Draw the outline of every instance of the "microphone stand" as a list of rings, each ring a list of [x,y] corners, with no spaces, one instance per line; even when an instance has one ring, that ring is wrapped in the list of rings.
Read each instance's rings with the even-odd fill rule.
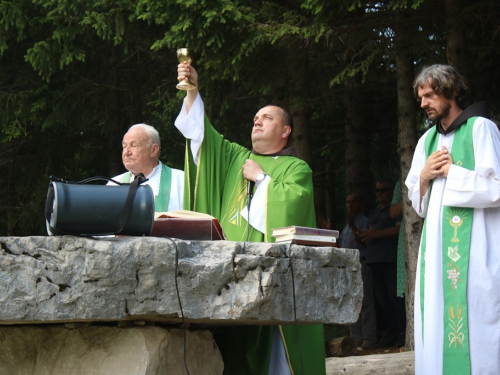
[[[253,197],[252,192],[253,194],[253,189],[255,185],[255,182],[248,180],[247,183],[247,208],[247,238],[246,242],[250,241],[249,240],[249,236],[250,226],[249,228],[250,213],[251,201]]]

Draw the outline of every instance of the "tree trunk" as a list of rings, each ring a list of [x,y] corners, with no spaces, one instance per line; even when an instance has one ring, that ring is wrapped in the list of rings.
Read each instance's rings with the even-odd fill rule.
[[[336,172],[332,162],[326,160],[325,165],[325,179],[326,183],[325,188],[325,215],[326,219],[330,221],[330,223],[334,223],[341,222],[337,218],[335,214],[335,207],[336,203],[342,205],[341,201],[337,202],[336,197],[335,190]]]
[[[417,141],[415,115],[415,100],[412,85],[414,75],[412,58],[403,42],[411,39],[411,28],[407,23],[400,22],[396,30],[397,56],[396,55],[397,77],[398,107],[398,133],[399,147],[398,151],[400,156],[403,205],[403,218],[405,225],[405,251],[406,289],[405,296],[407,321],[406,334],[406,350],[414,350],[414,325],[413,316],[415,277],[422,225],[422,220],[413,209],[411,203],[408,199],[408,191],[404,182],[409,171]],[[404,18],[404,13],[397,13],[400,19]]]
[[[307,100],[306,94],[307,90],[308,56],[307,50],[299,42],[295,42],[291,47],[287,49],[287,70],[286,74],[279,74],[276,72],[273,84],[273,102],[288,109],[293,120],[293,129],[292,140],[288,145],[294,147],[299,158],[307,162],[311,169],[316,172],[313,176],[316,213],[323,216],[323,211],[324,197],[328,194],[325,179],[325,173],[318,173],[322,166],[314,166],[311,148],[311,125],[310,104]]]
[[[313,176],[314,184],[314,202],[316,210],[316,215],[317,219],[321,218],[330,223],[329,227],[326,223],[317,222],[318,227],[326,229],[335,229],[332,227],[335,223],[345,221],[343,216],[338,222],[335,213],[335,208],[336,204],[342,204],[342,202],[336,202],[335,185],[336,173],[332,162],[328,160],[324,160],[321,164],[323,168],[321,170],[317,164],[316,170]]]
[[[369,140],[370,136],[370,130],[364,114],[366,113],[365,97],[363,92],[359,87],[354,84],[346,84],[346,89],[344,99],[344,103],[346,112],[345,135],[346,192],[346,195],[354,192],[359,193],[365,202],[369,202],[373,194],[374,182],[370,170]]]
[[[465,37],[463,27],[464,22],[462,18],[460,18],[460,12],[462,8],[461,0],[445,0],[447,33],[447,58],[448,64],[453,65],[460,74],[465,76],[467,75],[466,68],[466,58]]]
[[[6,235],[11,236],[15,235],[15,228],[14,224],[15,218],[15,213],[17,200],[15,197],[16,195],[10,193],[15,191],[15,187],[14,180],[15,173],[14,169],[18,169],[14,167],[16,164],[11,162],[7,164],[7,170],[8,182],[6,186],[7,194],[8,198],[5,201],[5,205],[7,208],[7,212],[6,216],[7,220],[7,231]]]
[[[119,161],[117,153],[120,153],[120,146],[123,135],[121,130],[120,121],[120,97],[118,89],[119,87],[119,79],[118,70],[116,66],[116,56],[113,56],[111,62],[111,85],[109,99],[109,106],[110,120],[108,124],[107,134],[108,136],[108,149],[107,153],[108,157],[108,170],[110,176],[114,176],[120,173],[125,169]]]
[[[288,71],[289,101],[289,110],[294,122],[293,137],[293,145],[296,149],[299,158],[306,161],[312,169],[313,168],[311,146],[311,139],[310,108],[309,104],[304,97],[304,93],[307,88],[306,86],[308,65],[307,50],[303,48],[297,43],[288,50],[289,57],[287,60]]]

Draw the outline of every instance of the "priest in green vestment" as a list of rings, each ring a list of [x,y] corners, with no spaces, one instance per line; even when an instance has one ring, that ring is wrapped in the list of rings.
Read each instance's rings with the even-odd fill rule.
[[[175,125],[187,139],[185,174],[184,208],[210,214],[219,220],[228,239],[234,241],[273,242],[272,228],[293,225],[315,227],[315,214],[313,196],[312,172],[307,163],[293,156],[294,150],[287,147],[293,124],[287,112],[276,106],[266,106],[256,113],[251,134],[253,151],[227,140],[213,128],[204,112],[203,102],[197,89],[188,91]],[[298,336],[294,325],[284,326],[242,326],[225,328],[222,339],[215,337],[224,359],[224,374],[239,375],[325,374],[325,359],[323,325],[300,325]],[[198,74],[190,64],[178,64],[178,79],[182,80],[188,76],[191,82],[198,84]],[[247,199],[247,187],[249,181],[255,184],[249,210]]]
[[[155,200],[155,212],[163,212],[183,209],[184,171],[171,168],[160,162],[159,158],[161,146],[160,139],[158,132],[154,127],[146,124],[138,124],[131,126],[123,138],[122,145],[122,162],[128,171],[112,178],[114,180],[123,183],[130,183],[138,173],[142,173],[149,180],[144,183],[152,188]],[[115,185],[112,181],[107,185]]]

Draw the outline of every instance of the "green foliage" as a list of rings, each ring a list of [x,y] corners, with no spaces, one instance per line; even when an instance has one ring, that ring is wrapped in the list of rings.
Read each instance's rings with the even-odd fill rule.
[[[415,10],[426,0],[394,0],[389,3],[389,9],[394,10],[411,8],[411,9]]]
[[[200,73],[200,87],[208,114],[219,131],[229,139],[248,146],[252,119],[258,108],[271,102],[302,109],[308,114],[312,151],[312,162],[317,187],[323,187],[327,173],[334,175],[336,200],[342,202],[346,167],[344,145],[345,108],[343,103],[346,85],[358,87],[367,99],[359,107],[370,121],[371,161],[365,173],[375,176],[393,173],[397,169],[397,108],[395,62],[396,52],[415,56],[415,67],[446,61],[445,4],[422,0],[386,0],[377,2],[354,0],[296,0],[292,1],[228,0],[116,0],[11,0],[0,2],[0,123],[2,148],[0,152],[1,182],[6,187],[0,196],[0,232],[16,235],[44,234],[43,207],[49,174],[76,181],[94,175],[114,175],[123,171],[120,156],[120,141],[129,126],[139,122],[149,123],[159,129],[162,139],[162,159],[176,168],[183,168],[185,140],[173,126],[184,94],[176,90],[176,48],[189,46],[195,50],[194,64]],[[500,78],[498,25],[499,3],[492,0],[464,0],[463,20],[466,32],[469,81],[474,82],[470,100],[488,100],[494,116],[498,116],[500,89],[490,83]],[[395,37],[401,11],[408,16],[405,21],[415,29],[410,38],[398,41]],[[338,228],[344,223],[344,204],[334,206]]]
[[[370,73],[371,66],[377,57],[377,51],[373,51],[366,59],[348,66],[347,66],[333,78],[330,82],[330,87],[336,84],[340,84],[344,82],[349,79],[351,79],[361,74],[361,82],[364,83],[368,74]]]

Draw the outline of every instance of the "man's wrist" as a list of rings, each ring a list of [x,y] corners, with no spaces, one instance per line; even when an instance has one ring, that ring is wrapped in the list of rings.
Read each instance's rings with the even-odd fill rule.
[[[423,186],[428,187],[430,184],[431,179],[430,178],[426,178],[422,172],[420,175],[420,185]]]
[[[259,173],[256,177],[255,182],[256,187],[267,177],[265,176],[269,176],[266,173],[262,172],[263,173]]]

